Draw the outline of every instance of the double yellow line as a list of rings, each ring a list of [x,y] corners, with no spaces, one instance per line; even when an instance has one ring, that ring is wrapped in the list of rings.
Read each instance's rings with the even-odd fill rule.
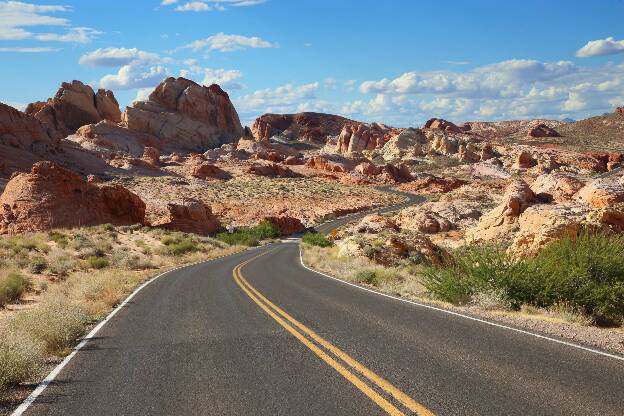
[[[233,270],[233,276],[236,283],[260,308],[310,350],[326,363],[354,385],[380,407],[390,415],[403,415],[404,413],[370,386],[362,380],[361,376],[368,380],[372,385],[378,387],[415,414],[420,415],[433,416],[433,413],[360,363],[301,323],[270,301],[253,287],[241,274],[241,268],[267,252],[254,257],[236,266]],[[361,375],[359,376],[338,361],[340,360]]]

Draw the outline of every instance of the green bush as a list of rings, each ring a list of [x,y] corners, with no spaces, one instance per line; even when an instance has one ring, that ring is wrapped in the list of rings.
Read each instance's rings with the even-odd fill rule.
[[[226,232],[220,233],[216,235],[216,239],[231,245],[257,246],[261,240],[275,238],[279,237],[279,231],[275,225],[268,221],[264,221],[253,227],[242,227],[230,233]]]
[[[17,300],[30,288],[32,284],[30,279],[16,272],[12,272],[0,278],[0,307]]]
[[[115,226],[113,224],[107,223],[102,225],[102,230],[105,231],[109,232],[111,231],[115,231]]]
[[[201,250],[200,249],[200,245],[191,237],[187,235],[180,233],[172,233],[174,234],[166,235],[161,238],[161,243],[166,246],[164,253],[165,254],[173,256],[180,255]]]
[[[323,235],[318,233],[306,232],[302,238],[302,242],[308,244],[320,247],[328,247],[332,246],[332,242]]]
[[[548,309],[564,304],[569,308],[581,312],[598,324],[611,324],[621,322],[624,318],[624,236],[585,232],[575,238],[567,237],[550,243],[534,257],[514,260],[502,248],[493,246],[469,246],[454,252],[448,262],[441,266],[428,266],[423,273],[425,287],[435,298],[456,304],[465,304],[470,302],[478,295],[494,293],[515,310],[525,304]]]
[[[67,235],[61,232],[57,231],[51,231],[48,233],[48,237],[50,241],[54,241],[57,244],[62,248],[66,248],[69,243]]]
[[[360,283],[364,283],[369,284],[375,286],[379,286],[381,282],[379,277],[375,270],[368,269],[364,269],[357,272],[355,276],[355,280]]]
[[[104,257],[92,256],[87,259],[88,266],[94,269],[101,269],[105,268],[109,266],[109,261]]]
[[[32,338],[20,331],[11,330],[7,328],[0,328],[0,332],[4,335],[0,339],[0,392],[10,387],[23,382],[29,381],[35,378],[43,366],[45,357],[42,343],[34,340]]]

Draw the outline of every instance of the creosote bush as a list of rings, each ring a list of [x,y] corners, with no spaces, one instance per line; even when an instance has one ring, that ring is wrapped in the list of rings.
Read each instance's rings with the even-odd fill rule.
[[[9,303],[17,301],[32,285],[32,283],[30,279],[17,272],[10,272],[5,275],[0,277],[0,307],[2,307]]]
[[[596,324],[603,325],[617,324],[624,320],[624,236],[586,231],[576,238],[566,237],[552,242],[533,257],[515,260],[500,247],[486,245],[465,247],[456,251],[445,265],[431,266],[424,271],[424,283],[431,295],[438,299],[456,304],[468,304],[487,293],[496,293],[497,297],[517,310],[523,305],[530,305],[540,308],[557,308],[564,304],[570,314],[581,313],[591,318]]]
[[[161,243],[165,245],[164,253],[171,256],[175,256],[198,251],[200,250],[200,246],[198,242],[192,237],[188,235],[181,233],[173,233],[170,235],[166,235],[161,239]]]
[[[35,340],[18,330],[13,330],[4,327],[0,327],[0,332],[3,336],[0,339],[0,392],[8,388],[21,382],[35,378],[43,366],[44,360],[44,351],[43,344]]]

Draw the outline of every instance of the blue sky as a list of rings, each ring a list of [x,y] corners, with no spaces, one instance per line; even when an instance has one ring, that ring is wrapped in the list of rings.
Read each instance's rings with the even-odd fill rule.
[[[527,1],[519,2],[483,1],[255,0],[113,0],[105,1],[42,0],[36,1],[0,1],[0,101],[19,106],[54,95],[61,82],[79,78],[95,87],[112,88],[122,106],[146,95],[165,75],[185,76],[203,84],[220,83],[231,95],[244,124],[265,112],[325,111],[367,121],[377,121],[398,126],[418,125],[434,115],[455,121],[533,118],[580,118],[608,111],[624,102],[624,0],[578,1]]]

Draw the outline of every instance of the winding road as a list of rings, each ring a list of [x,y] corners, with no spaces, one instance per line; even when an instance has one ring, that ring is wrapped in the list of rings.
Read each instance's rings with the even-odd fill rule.
[[[624,360],[431,308],[386,297],[322,276],[301,266],[297,240],[281,242],[167,273],[140,290],[69,360],[52,381],[35,399],[17,411],[30,415],[398,415],[624,415]],[[324,232],[361,214],[322,225],[317,229]],[[385,211],[422,201],[411,195],[405,203]]]

